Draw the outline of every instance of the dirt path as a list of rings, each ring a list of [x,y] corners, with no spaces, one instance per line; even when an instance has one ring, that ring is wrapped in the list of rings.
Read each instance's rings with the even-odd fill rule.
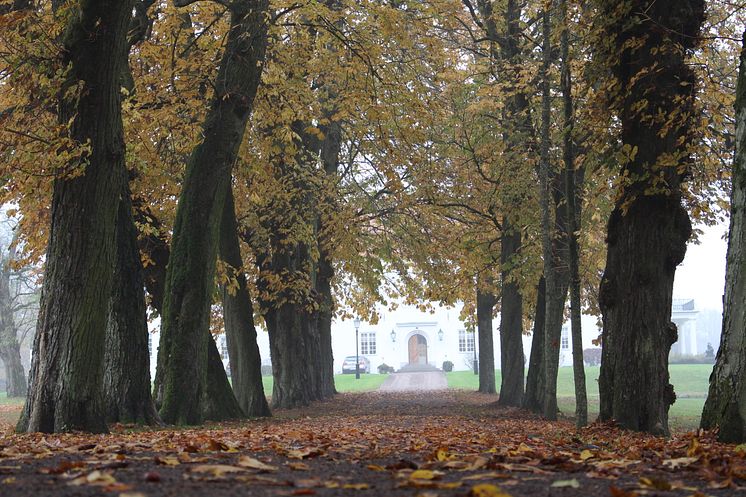
[[[155,497],[301,495],[340,496],[456,496],[479,495],[484,497],[529,496],[593,496],[632,497],[637,495],[678,496],[731,496],[746,476],[746,456],[732,447],[715,444],[707,436],[681,435],[669,440],[621,432],[608,425],[596,425],[578,432],[569,422],[546,422],[518,410],[496,408],[494,396],[448,390],[435,392],[345,394],[302,410],[277,411],[272,419],[209,426],[201,429],[140,430],[119,425],[111,435],[0,435],[0,495],[9,497],[32,495]]]
[[[438,390],[446,390],[448,387],[445,374],[441,371],[430,371],[428,372],[402,372],[390,374],[378,389],[383,392],[409,392]]]

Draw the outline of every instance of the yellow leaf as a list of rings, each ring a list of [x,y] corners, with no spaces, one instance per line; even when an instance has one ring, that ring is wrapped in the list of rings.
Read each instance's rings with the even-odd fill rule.
[[[435,478],[436,476],[435,472],[430,470],[415,470],[410,474],[410,479],[414,479],[431,480]]]
[[[511,497],[510,494],[503,491],[498,487],[494,485],[490,484],[478,484],[471,488],[468,494],[469,497]]]
[[[347,483],[349,484],[345,484],[341,487],[344,489],[363,490],[370,488],[370,485],[366,483],[359,483],[351,484]]]
[[[595,457],[593,453],[589,450],[585,449],[581,452],[580,457],[581,461],[585,461],[594,457]]]

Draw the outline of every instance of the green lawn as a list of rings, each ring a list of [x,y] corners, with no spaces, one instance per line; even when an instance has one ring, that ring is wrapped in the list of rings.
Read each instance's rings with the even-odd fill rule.
[[[6,392],[0,390],[0,405],[21,405],[25,402],[25,398],[8,398]]]
[[[674,386],[678,399],[670,409],[670,422],[673,429],[693,429],[697,427],[708,389],[709,376],[713,365],[691,364],[678,364],[669,366],[671,381]],[[569,367],[564,367],[559,370],[557,391],[560,410],[567,415],[572,416],[575,408],[573,370]],[[586,380],[589,402],[589,415],[592,417],[598,414],[599,402],[598,383],[599,367],[586,367]],[[478,386],[478,376],[469,371],[446,372],[449,388],[471,390],[476,390]],[[501,381],[500,371],[496,371],[496,382],[498,389]]]
[[[376,390],[388,376],[380,374],[362,374],[359,380],[355,378],[355,374],[337,374],[334,378],[336,388],[338,392],[355,392]],[[273,377],[271,376],[263,376],[263,384],[266,395],[271,395],[273,384]]]

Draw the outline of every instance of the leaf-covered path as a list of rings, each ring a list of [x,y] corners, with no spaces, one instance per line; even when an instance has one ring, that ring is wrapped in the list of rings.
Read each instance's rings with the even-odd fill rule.
[[[141,431],[119,425],[111,435],[3,435],[0,439],[0,495],[135,496],[345,495],[374,496],[575,496],[579,495],[625,497],[636,495],[729,496],[742,484],[746,485],[746,452],[736,447],[716,444],[708,434],[679,434],[669,440],[619,431],[609,425],[594,425],[579,432],[567,421],[549,423],[517,410],[496,408],[493,397],[457,391],[343,394],[331,401],[296,411],[278,411],[273,419],[211,426],[200,429],[169,429]]]

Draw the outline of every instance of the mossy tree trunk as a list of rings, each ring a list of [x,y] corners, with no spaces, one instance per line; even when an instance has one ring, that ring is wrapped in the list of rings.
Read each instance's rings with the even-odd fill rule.
[[[496,299],[489,289],[477,288],[476,300],[478,340],[479,344],[478,358],[479,384],[478,391],[484,393],[492,394],[496,393],[493,334],[493,313]]]
[[[66,89],[81,85],[82,89],[76,97],[62,99],[59,108],[59,123],[71,122],[70,137],[78,142],[91,144],[86,164],[70,164],[71,168],[85,168],[82,174],[74,178],[60,177],[55,180],[53,190],[51,224],[40,312],[33,350],[33,357],[27,401],[17,427],[19,431],[53,432],[79,430],[95,432],[107,432],[102,385],[108,301],[112,284],[116,217],[124,172],[125,150],[121,115],[120,86],[121,67],[127,47],[126,36],[133,2],[125,0],[84,2],[75,5],[65,32],[63,62],[71,64]]]
[[[668,354],[677,337],[676,327],[671,320],[672,291],[676,266],[683,260],[691,230],[689,217],[682,204],[681,183],[690,167],[687,147],[690,140],[692,123],[699,119],[695,107],[696,77],[687,62],[686,51],[694,48],[705,13],[704,0],[640,0],[622,3],[600,0],[601,19],[610,42],[607,47],[600,47],[600,59],[617,80],[613,109],[617,112],[621,126],[621,141],[630,158],[620,167],[621,183],[614,209],[608,223],[606,268],[600,285],[599,302],[603,314],[602,359],[599,383],[601,420],[614,419],[624,428],[661,434],[669,434],[668,411],[675,398],[673,387],[669,382]],[[669,122],[670,115],[677,115],[676,121]]]
[[[232,386],[239,404],[247,416],[252,417],[270,416],[270,412],[264,391],[261,374],[261,359],[257,341],[257,335],[254,323],[253,309],[243,265],[232,191],[229,191],[225,202],[220,235],[220,257],[230,268],[231,276],[236,281],[229,286],[223,284],[221,291],[225,329],[231,372]]]
[[[724,317],[720,344],[714,369],[710,377],[709,393],[702,413],[701,426],[706,429],[719,427],[718,437],[722,442],[742,443],[746,441],[746,255],[744,251],[746,246],[746,32],[744,30],[737,85],[735,109],[736,119],[736,153],[733,167],[731,201],[731,213],[728,246],[724,303]]]
[[[167,273],[162,317],[163,321],[155,388],[163,395],[160,415],[166,423],[197,424],[203,421],[209,399],[207,395],[208,383],[208,351],[214,344],[210,345],[209,326],[220,227],[226,195],[230,187],[232,169],[253,105],[259,82],[267,39],[268,1],[233,1],[228,8],[231,15],[229,34],[215,83],[215,93],[203,127],[203,140],[194,150],[187,163],[185,178],[178,204]],[[223,389],[225,385],[213,385]]]

